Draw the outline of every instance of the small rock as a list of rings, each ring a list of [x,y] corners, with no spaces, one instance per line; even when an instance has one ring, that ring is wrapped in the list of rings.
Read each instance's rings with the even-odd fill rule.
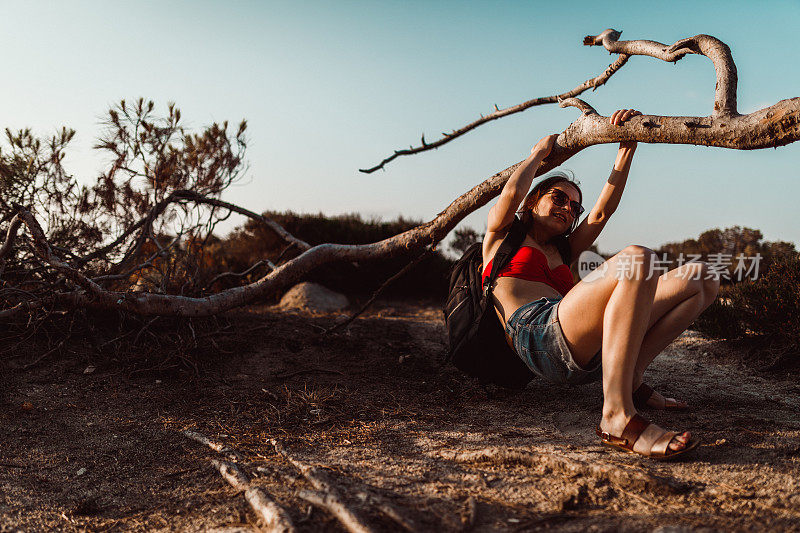
[[[80,476],[84,475],[87,471],[87,469],[85,468],[81,468],[76,472],[76,476]]]
[[[22,403],[21,408],[26,411],[29,411],[33,409],[34,407],[32,403],[28,401],[26,401]]]
[[[96,367],[92,365],[88,365],[83,372],[83,374],[89,374],[93,373],[96,369]]]
[[[350,304],[347,297],[342,294],[333,291],[319,284],[308,282],[304,282],[294,286],[290,290],[285,293],[280,302],[279,306],[284,309],[295,309],[320,313],[331,313],[343,310]]]

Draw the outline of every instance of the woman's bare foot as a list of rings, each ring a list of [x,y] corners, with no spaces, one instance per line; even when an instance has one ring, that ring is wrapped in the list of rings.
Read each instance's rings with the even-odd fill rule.
[[[653,393],[647,401],[646,403],[648,407],[658,410],[671,409],[684,409],[688,408],[688,404],[681,400],[677,400],[673,398],[666,398],[657,391],[653,391]]]
[[[645,383],[638,381],[634,386],[634,390],[633,394],[634,400],[634,404],[640,408],[645,407],[657,410],[683,410],[688,408],[688,404],[683,401],[665,397]]]

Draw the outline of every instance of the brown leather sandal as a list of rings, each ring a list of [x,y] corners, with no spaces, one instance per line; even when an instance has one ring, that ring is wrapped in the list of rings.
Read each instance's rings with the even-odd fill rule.
[[[671,460],[696,448],[700,443],[699,439],[692,439],[683,450],[673,450],[669,448],[669,444],[678,433],[664,430],[660,435],[651,433],[642,437],[651,422],[636,413],[628,423],[619,438],[603,431],[599,427],[595,430],[602,444],[630,453],[634,453],[658,460]],[[634,450],[634,445],[641,439],[641,443],[646,447],[646,451]]]
[[[647,402],[654,393],[654,389],[647,384],[643,382],[633,393],[633,402],[635,407],[639,410],[651,409],[658,410],[680,411],[684,411],[689,409],[688,405],[680,405],[674,398],[665,398],[665,403],[663,407],[655,407],[647,404]]]

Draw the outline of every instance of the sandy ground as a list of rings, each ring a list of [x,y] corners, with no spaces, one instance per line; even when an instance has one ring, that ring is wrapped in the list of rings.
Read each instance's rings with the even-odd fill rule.
[[[601,403],[600,384],[565,389],[535,380],[524,392],[487,391],[440,361],[445,349],[445,332],[438,308],[385,303],[343,332],[325,335],[320,328],[331,324],[333,317],[282,314],[265,309],[237,315],[236,352],[223,354],[196,379],[188,374],[147,372],[134,374],[103,363],[86,375],[86,359],[75,354],[22,373],[5,368],[0,386],[0,531],[81,531],[256,530],[262,525],[241,493],[226,483],[210,462],[221,455],[181,434],[188,427],[238,450],[242,471],[286,509],[299,531],[342,531],[340,523],[327,512],[305,502],[297,493],[312,486],[269,442],[276,438],[296,459],[321,468],[347,505],[375,531],[403,530],[375,501],[394,508],[408,527],[422,531],[634,531],[799,530],[800,524],[800,387],[790,375],[761,373],[741,363],[741,353],[689,330],[660,355],[647,379],[657,389],[690,402],[692,409],[684,413],[648,412],[647,416],[666,428],[692,430],[704,443],[689,459],[674,463],[654,462],[600,447],[594,433]]]

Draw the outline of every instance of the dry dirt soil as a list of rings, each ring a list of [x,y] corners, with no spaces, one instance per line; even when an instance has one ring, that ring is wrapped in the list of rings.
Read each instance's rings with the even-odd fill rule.
[[[5,368],[0,383],[0,531],[217,531],[257,530],[262,525],[240,492],[228,485],[211,463],[222,455],[182,434],[189,428],[237,450],[241,469],[287,511],[299,531],[343,531],[341,524],[328,512],[306,502],[298,494],[312,485],[269,441],[276,438],[297,460],[320,468],[340,492],[343,502],[376,531],[416,530],[425,531],[752,531],[800,530],[800,386],[789,374],[764,373],[742,363],[742,351],[687,331],[658,358],[647,379],[658,390],[690,402],[692,410],[682,413],[648,412],[650,418],[669,429],[691,429],[704,443],[689,458],[675,463],[659,463],[600,447],[594,433],[602,403],[600,384],[569,388],[534,381],[522,392],[483,389],[451,367],[440,365],[447,343],[439,310],[433,306],[385,302],[343,331],[326,335],[323,330],[338,317],[280,313],[267,308],[235,313],[237,349],[203,365],[199,376],[169,372],[136,372],[95,361],[96,370],[87,374],[87,357],[66,354],[23,372]]]

